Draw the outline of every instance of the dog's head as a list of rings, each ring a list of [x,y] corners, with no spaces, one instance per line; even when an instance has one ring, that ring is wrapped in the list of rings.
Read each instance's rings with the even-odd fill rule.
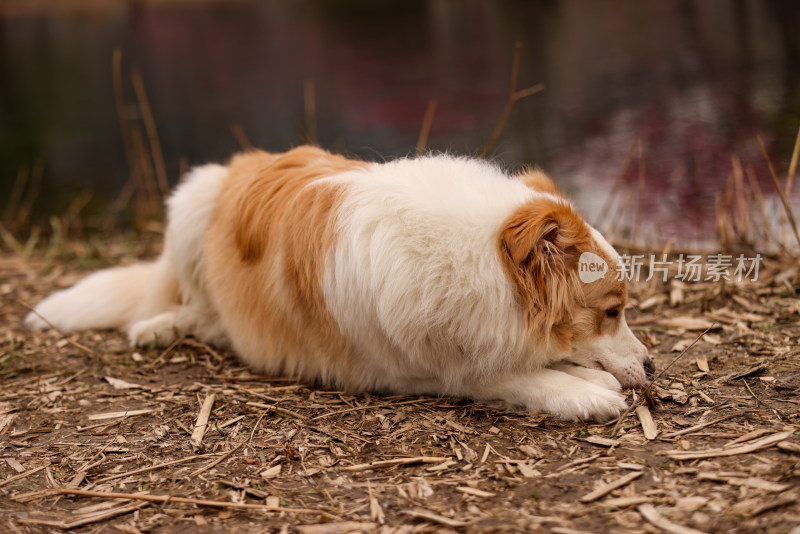
[[[619,256],[601,234],[588,225],[543,173],[533,171],[522,176],[525,183],[539,193],[521,207],[506,221],[500,237],[500,254],[504,267],[514,286],[526,316],[528,334],[533,341],[546,341],[552,361],[566,360],[585,367],[605,370],[617,378],[623,387],[641,387],[654,368],[646,347],[634,336],[625,320],[627,290],[625,278],[618,275],[617,265]]]

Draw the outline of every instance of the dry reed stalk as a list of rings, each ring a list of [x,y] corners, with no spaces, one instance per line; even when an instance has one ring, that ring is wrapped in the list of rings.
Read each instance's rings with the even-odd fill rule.
[[[424,154],[425,149],[436,110],[438,104],[437,100],[431,100],[428,105],[426,111],[420,132],[417,143],[415,153],[417,157],[419,157]]]
[[[112,54],[112,78],[114,89],[116,108],[118,118],[120,125],[120,129],[123,142],[123,146],[130,171],[133,173],[134,167],[134,155],[132,142],[128,128],[128,120],[126,108],[127,104],[125,99],[122,72],[122,54],[121,49],[117,47]]]
[[[624,197],[621,203],[617,208],[618,214],[616,222],[612,221],[609,225],[608,229],[609,235],[612,239],[618,235],[618,231],[622,228],[623,222],[633,203],[633,190],[627,186]],[[629,243],[633,245],[634,243],[629,238]]]
[[[640,138],[636,138],[632,143],[626,156],[621,172],[617,176],[609,194],[601,210],[600,215],[601,219],[597,222],[597,227],[600,228],[606,221],[610,212],[611,205],[616,198],[627,174],[633,159],[633,155]]]
[[[147,135],[154,169],[159,189],[162,196],[165,197],[169,194],[169,186],[163,154],[154,118],[142,77],[138,69],[134,68],[132,71],[132,82]]]
[[[522,45],[520,41],[515,42],[512,63],[512,69],[509,96],[506,106],[489,140],[484,146],[480,154],[481,157],[487,157],[499,139],[515,105],[518,100],[537,93],[544,89],[544,84],[540,83],[523,90],[518,90],[518,85]]]
[[[788,199],[780,185],[774,168],[764,145],[760,137],[757,134],[756,138],[763,156],[767,163],[769,171],[777,192],[783,205],[785,213],[788,218],[799,247],[800,247],[800,234],[790,205]]]
[[[646,181],[646,164],[643,140],[639,137],[638,150],[639,155],[638,162],[638,184],[636,206],[633,216],[633,220],[631,232],[631,241],[636,243],[639,233],[639,227],[641,224],[642,206]]]
[[[797,134],[793,150],[787,175],[786,187],[785,191],[788,198],[791,193],[794,177],[796,173],[798,163],[798,159],[800,156],[800,128],[798,128],[798,134]]]
[[[736,202],[737,214],[736,224],[741,235],[747,238],[750,228],[750,212],[746,198],[746,192],[744,182],[744,174],[742,166],[738,156],[734,155],[731,157],[733,170],[733,183]]]
[[[239,144],[242,149],[246,151],[253,149],[253,146],[250,141],[246,133],[240,123],[231,123],[229,126],[231,132]],[[182,176],[186,175],[182,170],[181,175]]]
[[[30,180],[25,194],[19,204],[15,219],[15,224],[20,227],[26,226],[30,221],[33,206],[39,195],[41,188],[41,184],[44,172],[44,162],[40,159],[36,159],[33,164],[30,175]]]
[[[721,248],[724,250],[730,250],[730,244],[732,240],[731,236],[728,231],[727,211],[723,203],[722,195],[718,194],[715,197],[716,221],[717,230]]]
[[[306,80],[304,83],[304,103],[305,125],[305,132],[306,142],[312,145],[319,146],[316,111],[315,86],[313,80]]]
[[[29,174],[26,167],[20,166],[14,183],[7,199],[5,208],[3,214],[3,221],[10,224],[13,221],[14,217],[17,212],[21,198],[29,179]]]
[[[769,223],[766,213],[766,209],[763,195],[752,167],[748,167],[745,172],[753,194],[759,207],[759,211],[761,220],[761,238],[768,242],[772,239],[769,229]]]

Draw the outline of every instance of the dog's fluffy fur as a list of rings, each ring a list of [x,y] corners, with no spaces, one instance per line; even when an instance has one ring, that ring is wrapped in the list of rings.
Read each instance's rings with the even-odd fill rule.
[[[254,151],[235,156],[227,166],[209,165],[193,169],[168,201],[168,222],[163,253],[157,261],[101,271],[42,301],[25,321],[31,327],[44,327],[49,323],[65,331],[98,328],[126,328],[133,345],[170,344],[177,336],[192,335],[210,344],[231,346],[244,361],[259,371],[302,378],[354,390],[499,399],[569,419],[608,419],[626,407],[621,388],[643,386],[650,363],[646,348],[632,334],[625,321],[626,288],[611,268],[601,280],[586,285],[579,281],[577,266],[581,252],[594,252],[613,267],[618,255],[602,236],[584,222],[547,176],[537,170],[510,177],[491,163],[440,155],[378,164],[349,160],[314,147],[301,147],[282,154]]]

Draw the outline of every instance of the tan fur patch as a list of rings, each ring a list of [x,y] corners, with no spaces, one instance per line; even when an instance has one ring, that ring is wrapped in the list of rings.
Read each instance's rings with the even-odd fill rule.
[[[537,167],[532,168],[527,168],[520,173],[518,177],[525,185],[537,191],[552,194],[563,197],[563,194],[549,175]]]
[[[249,364],[268,372],[318,378],[324,381],[336,380],[330,374],[343,364],[349,350],[324,302],[321,287],[325,258],[335,241],[336,216],[343,187],[330,184],[314,184],[318,179],[367,166],[362,162],[350,160],[314,147],[302,146],[281,155],[255,151],[236,156],[229,165],[230,171],[207,236],[205,270],[212,297],[226,327],[237,344],[236,349]]]

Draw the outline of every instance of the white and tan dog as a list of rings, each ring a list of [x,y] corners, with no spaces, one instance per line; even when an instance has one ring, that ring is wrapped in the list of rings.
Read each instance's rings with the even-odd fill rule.
[[[168,201],[168,222],[163,253],[157,261],[105,270],[43,300],[25,320],[29,327],[45,327],[48,322],[65,331],[99,328],[125,328],[133,345],[169,344],[179,336],[191,335],[211,344],[231,346],[244,361],[259,371],[316,381],[352,390],[500,399],[567,419],[609,419],[626,407],[621,387],[642,387],[653,362],[625,323],[626,286],[611,269],[592,284],[579,281],[578,257],[589,251],[614,266],[618,255],[599,233],[586,224],[545,175],[533,170],[512,178],[490,163],[441,155],[371,164],[352,160],[312,147],[302,147],[280,154],[254,151],[238,155],[226,166],[208,165],[193,170]]]

